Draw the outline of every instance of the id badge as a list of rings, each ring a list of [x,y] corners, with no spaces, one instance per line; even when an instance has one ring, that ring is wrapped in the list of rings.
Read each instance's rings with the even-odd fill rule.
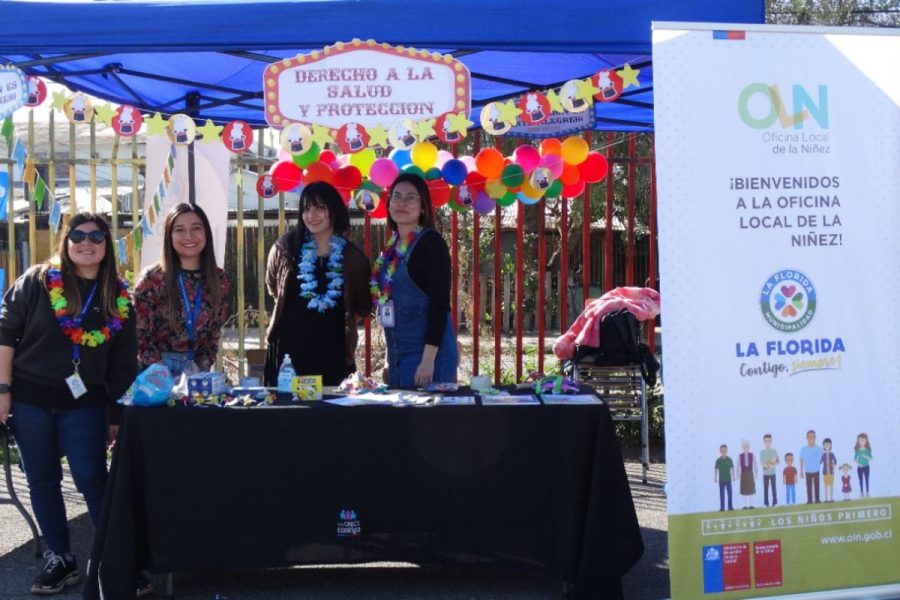
[[[393,328],[395,325],[395,318],[393,302],[394,301],[390,300],[380,307],[379,314],[379,321],[383,328]]]
[[[76,399],[86,394],[88,390],[85,385],[78,372],[77,371],[65,379],[68,387],[74,398]]]

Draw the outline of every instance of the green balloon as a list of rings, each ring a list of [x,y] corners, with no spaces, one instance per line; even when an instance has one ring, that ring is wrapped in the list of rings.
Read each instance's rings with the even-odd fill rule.
[[[415,165],[411,163],[406,165],[401,168],[401,172],[411,174],[417,175],[425,180],[425,174],[422,169]]]
[[[293,162],[299,167],[304,168],[317,161],[320,155],[320,149],[314,141],[307,152],[300,154],[292,155]]]
[[[525,181],[525,174],[523,168],[517,164],[511,164],[504,166],[501,175],[501,180],[504,185],[509,188],[519,187]]]
[[[516,202],[517,198],[517,194],[514,192],[508,192],[496,201],[501,207],[505,207],[510,206]]]
[[[442,170],[436,167],[431,167],[425,174],[425,179],[430,180],[436,180],[442,177]]]
[[[451,195],[451,199],[448,201],[447,206],[453,210],[459,213],[465,213],[468,209],[458,204],[455,199]]]
[[[560,196],[563,186],[562,182],[558,179],[553,181],[545,193],[546,197],[552,198]]]

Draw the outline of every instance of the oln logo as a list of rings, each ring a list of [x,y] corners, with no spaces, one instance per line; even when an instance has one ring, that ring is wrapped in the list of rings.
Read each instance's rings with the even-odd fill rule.
[[[748,126],[755,129],[766,129],[778,122],[782,128],[802,129],[805,122],[811,118],[823,129],[828,129],[828,89],[826,85],[818,85],[816,97],[800,84],[792,84],[789,98],[784,98],[775,84],[753,83],[742,89],[738,99],[738,112],[742,121]],[[792,112],[788,112],[788,104]]]

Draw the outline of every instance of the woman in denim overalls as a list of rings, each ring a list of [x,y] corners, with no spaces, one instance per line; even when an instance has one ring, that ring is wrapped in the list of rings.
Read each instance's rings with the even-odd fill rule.
[[[393,388],[421,387],[433,382],[455,382],[458,359],[456,336],[450,316],[450,254],[443,237],[434,229],[430,195],[423,178],[410,174],[401,174],[395,181],[388,196],[388,224],[397,236],[386,249],[377,263],[373,275],[379,321],[384,328],[387,345],[388,385]],[[392,276],[388,276],[388,270],[393,270]]]

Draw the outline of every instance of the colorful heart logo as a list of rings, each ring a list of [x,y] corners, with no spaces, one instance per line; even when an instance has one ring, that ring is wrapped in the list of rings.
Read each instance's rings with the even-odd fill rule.
[[[776,293],[775,296],[775,310],[779,310],[786,305],[786,301],[785,297],[778,293]]]
[[[796,286],[790,285],[792,286],[783,286],[780,288],[782,293],[783,293],[786,298],[791,298],[794,294],[796,290]]]
[[[796,310],[793,306],[789,305],[787,305],[782,311],[782,315],[786,317],[794,317],[798,314]]]

